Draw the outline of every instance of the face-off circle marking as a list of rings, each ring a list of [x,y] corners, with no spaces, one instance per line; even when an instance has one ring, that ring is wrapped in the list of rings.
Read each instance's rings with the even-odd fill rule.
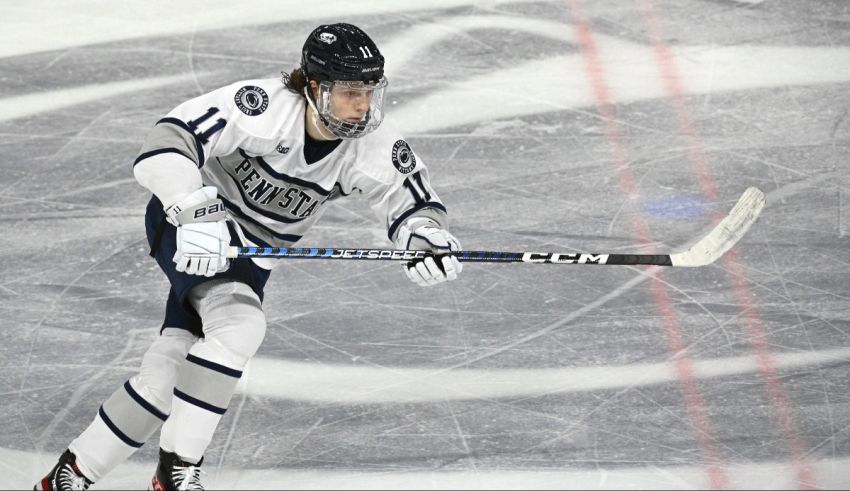
[[[262,114],[267,109],[269,102],[269,98],[266,92],[260,87],[248,85],[241,88],[236,92],[234,99],[236,106],[245,114],[249,116],[256,116]]]
[[[396,169],[403,174],[408,174],[413,171],[416,165],[416,161],[415,156],[407,143],[403,140],[399,140],[394,143],[392,154],[392,162]]]

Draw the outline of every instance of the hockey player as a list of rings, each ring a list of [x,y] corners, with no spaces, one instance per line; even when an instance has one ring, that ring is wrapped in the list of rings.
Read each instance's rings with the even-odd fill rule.
[[[267,322],[261,305],[264,286],[276,261],[269,259],[225,259],[228,245],[291,246],[316,222],[331,201],[357,194],[367,199],[397,248],[434,250],[435,255],[403,268],[407,275],[417,285],[428,286],[457,278],[462,265],[446,252],[461,249],[458,241],[448,230],[446,210],[430,184],[428,170],[399,133],[384,118],[384,57],[366,33],[351,24],[335,24],[316,27],[304,44],[300,66],[280,79],[240,81],[183,103],[155,125],[133,165],[136,179],[153,193],[146,212],[147,234],[152,253],[171,284],[161,333],[143,357],[140,372],[116,390],[102,405],[92,423],[72,442],[49,473],[33,489],[54,490],[85,489],[125,460],[160,428],[160,460],[151,483],[154,490],[201,489],[200,469],[205,451],[245,368],[263,340]]]

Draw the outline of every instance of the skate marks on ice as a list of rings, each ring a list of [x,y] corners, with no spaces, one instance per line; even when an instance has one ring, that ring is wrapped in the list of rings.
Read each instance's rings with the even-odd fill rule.
[[[592,86],[580,74],[584,73],[581,53],[532,61],[507,70],[500,70],[486,75],[459,80],[451,87],[417,98],[395,109],[392,115],[408,133],[433,131],[460,125],[593,106]],[[756,46],[742,46],[685,46],[674,49],[686,95],[775,87],[850,82],[850,48]],[[478,30],[507,30],[548,37],[556,41],[578,44],[567,25],[551,21],[502,15],[444,17],[433,23],[415,26],[386,44],[386,56],[394,62],[387,68],[390,76],[401,72],[418,54],[443,41]],[[612,99],[619,103],[665,98],[667,93],[654,61],[652,47],[596,33],[598,46],[610,84]],[[0,121],[33,115],[95,100],[178,83],[211,74],[196,73],[68,88],[0,99]],[[107,37],[104,41],[163,34],[154,29],[146,31],[125,30]],[[220,20],[216,15],[194,22],[200,28],[215,28]],[[515,88],[523,85],[529,73],[546,74],[518,93]],[[26,53],[25,44],[1,44],[23,47],[9,55]],[[417,43],[409,43],[410,36],[415,36]],[[501,104],[491,104],[495,97]]]
[[[709,485],[703,468],[696,466],[651,466],[619,469],[590,469],[578,471],[490,471],[486,470],[466,471],[407,471],[361,472],[324,470],[222,468],[206,475],[205,485],[210,489],[412,489],[694,489],[707,489]],[[758,482],[757,489],[795,489],[797,482],[787,463],[768,463],[728,465],[731,489],[751,489]],[[15,462],[14,466],[4,465],[8,480],[0,485],[0,489],[28,489],[32,484],[32,475],[39,475],[56,456],[0,448],[0,463]],[[125,462],[97,484],[94,489],[137,489],[150,479],[156,463],[143,464]],[[846,487],[847,480],[841,477],[850,466],[850,459],[826,459],[813,463],[813,469],[821,477],[818,484],[827,489],[840,489]]]
[[[50,91],[40,92],[0,99],[0,122],[57,110],[73,106],[97,101],[106,98],[120,96],[142,91],[155,89],[170,85],[185,83],[194,79],[192,74],[183,74],[173,76],[159,77],[95,84],[72,88],[66,88]],[[209,73],[198,73],[197,76],[205,76]]]
[[[394,110],[393,115],[407,131],[426,132],[459,125],[594,106],[593,86],[585,78],[582,54],[576,54],[536,60],[484,75],[460,80],[450,87],[416,99]],[[742,46],[685,46],[673,48],[686,94],[692,95],[787,86],[838,83],[850,80],[850,48],[757,46]],[[608,81],[612,100],[619,104],[666,98],[668,94],[654,58],[653,48],[595,32],[594,36]],[[523,32],[577,45],[570,26],[550,21],[506,16],[464,16],[441,19],[439,24],[417,26],[419,43],[410,43],[400,38],[389,44],[387,51],[389,59],[411,60],[430,46],[463,32],[485,29],[502,29]],[[530,73],[537,74],[534,85],[525,83]],[[401,71],[406,63],[399,63],[394,70]]]
[[[675,376],[669,363],[616,367],[522,370],[457,370],[436,376],[434,370],[321,366],[257,357],[246,370],[239,390],[252,396],[308,400],[323,403],[375,403],[530,396],[556,392],[601,390],[671,382]],[[573,471],[528,470],[496,471],[488,470],[419,472],[413,471],[357,472],[325,470],[220,468],[209,475],[208,486],[229,489],[418,489],[426,488],[443,489],[706,489],[709,484],[702,466],[649,466]],[[744,489],[760,482],[759,489],[793,489],[797,486],[796,476],[785,461],[753,464],[731,464],[726,467],[731,489]],[[15,462],[14,466],[5,465],[8,479],[0,489],[25,489],[56,455],[0,448],[0,462]],[[840,363],[850,359],[850,348],[811,353],[786,353],[775,357],[778,370]],[[751,373],[757,369],[754,356],[694,362],[695,376],[705,378]],[[154,463],[142,464],[127,462],[99,482],[98,487],[106,489],[134,489],[149,479]],[[847,486],[845,471],[850,465],[850,459],[818,459],[811,466],[818,473],[820,487],[839,489]],[[262,380],[277,380],[276,384],[258,383]]]
[[[237,390],[251,396],[308,401],[318,403],[415,403],[454,400],[534,397],[556,393],[621,389],[676,382],[674,361],[650,364],[633,364],[617,366],[534,369],[425,369],[394,367],[372,367],[295,362],[256,356],[246,368]],[[759,369],[757,355],[693,361],[693,377],[705,379],[753,373]],[[775,368],[779,370],[830,365],[850,361],[850,347],[816,352],[774,353]]]
[[[243,394],[252,397],[337,403],[380,403],[524,397],[559,392],[592,391],[670,383],[670,364],[509,370],[428,369],[405,366],[320,365],[257,357],[247,371]],[[591,469],[575,472],[521,471],[347,473],[342,471],[224,468],[210,486],[238,488],[344,488],[355,482],[362,488],[627,488],[707,488],[704,467],[656,466],[638,459],[631,468]],[[513,68],[461,80],[459,86],[434,90],[427,86],[393,110],[406,129],[418,132],[561,110],[592,107],[593,101],[576,54],[520,63]],[[850,79],[848,48],[747,47],[681,46],[676,47],[677,61],[684,62],[685,91],[691,94],[828,83]],[[235,26],[234,22],[287,22],[314,14],[280,1],[280,8],[269,9],[265,2],[244,2],[240,10],[263,11],[263,16],[233,16],[232,4],[204,2],[204,8],[163,16],[160,8],[175,13],[172,5],[157,1],[147,6],[158,19],[150,22],[147,12],[104,13],[100,18],[78,13],[103,8],[103,2],[74,3],[64,22],[68,26],[83,26],[87,34],[50,37],[44,33],[26,49],[54,49],[89,43]],[[394,61],[388,74],[397,74],[429,47],[478,30],[501,29],[532,34],[573,44],[571,25],[517,15],[429,16],[427,24],[413,24],[409,30],[388,41],[386,52]],[[600,53],[611,76],[613,97],[619,104],[667,96],[655,70],[649,47],[598,34]],[[0,119],[20,118],[97,100],[191,80],[192,74],[125,82],[115,81],[7,98],[0,105]],[[764,487],[791,488],[797,486],[787,461],[779,464],[776,457],[759,464],[729,465],[730,487],[747,488],[758,482]],[[48,467],[56,456],[0,449],[0,457],[15,479],[1,485],[25,488]],[[777,368],[789,371],[839,363],[849,358],[845,350],[776,353]],[[697,361],[697,376],[705,379],[755,372],[752,356]],[[331,2],[340,14],[389,13],[423,8],[417,2],[390,0],[358,4],[354,2]],[[135,489],[149,479],[153,463],[126,464],[98,486]],[[819,460],[812,465],[820,487],[846,488],[848,459]],[[541,77],[533,92],[515,90],[530,72]],[[445,1],[439,4],[440,10],[458,6],[522,2]],[[15,12],[38,12],[39,2],[16,8]],[[422,119],[421,107],[429,106],[427,114],[440,114],[439,120]],[[3,42],[0,49],[18,49],[27,42]],[[281,382],[274,387],[254,383],[267,377]],[[17,35],[14,29],[3,29],[0,38]],[[494,94],[506,104],[492,104]],[[81,192],[67,187],[63,194]],[[475,93],[484,90],[490,91],[480,98]]]
[[[303,8],[303,3],[296,1],[243,0],[236,4],[228,0],[183,0],[177,5],[168,0],[155,0],[144,2],[105,2],[97,0],[86,0],[71,2],[52,2],[39,0],[5,7],[7,21],[0,33],[0,57],[12,56],[80,46],[153,36],[169,36],[201,30],[220,29],[316,19],[331,13],[337,18],[348,18],[361,15],[388,14],[400,14],[413,11],[442,10],[475,5],[489,5],[533,3],[539,0],[441,0],[437,3],[429,4],[414,0],[370,0],[366,2],[354,2],[347,0],[324,0],[319,10]]]

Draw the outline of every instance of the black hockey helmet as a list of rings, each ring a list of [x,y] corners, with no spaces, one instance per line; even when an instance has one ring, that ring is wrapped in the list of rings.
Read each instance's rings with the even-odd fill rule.
[[[321,25],[311,32],[304,45],[302,52],[301,68],[308,79],[320,81],[360,81],[370,83],[375,83],[381,80],[384,74],[384,58],[376,45],[366,33],[354,25],[343,23]]]

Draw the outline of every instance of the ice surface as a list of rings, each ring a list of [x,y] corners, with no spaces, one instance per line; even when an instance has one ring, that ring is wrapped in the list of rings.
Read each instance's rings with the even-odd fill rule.
[[[850,488],[850,272],[848,146],[850,139],[850,11],[846,2],[805,0],[467,1],[330,1],[307,8],[295,1],[82,2],[33,1],[6,8],[0,24],[0,216],[6,232],[0,236],[0,457],[3,489],[29,488],[89,422],[103,400],[134,372],[160,325],[168,284],[145,248],[143,212],[149,194],[132,179],[131,164],[152,124],[181,101],[236,80],[275,76],[297,64],[305,35],[320,22],[348,21],[362,26],[382,46],[388,61],[388,110],[432,172],[432,182],[449,209],[453,230],[467,249],[660,253],[675,249],[703,233],[751,185],[767,192],[767,208],[733,252],[711,266],[691,269],[468,264],[459,282],[425,291],[409,283],[396,264],[292,261],[273,273],[264,301],[270,328],[205,456],[206,482],[210,488],[660,489],[665,488]],[[337,203],[299,246],[387,247],[385,234],[364,201]],[[154,469],[156,437],[98,485],[102,489],[139,489]]]

